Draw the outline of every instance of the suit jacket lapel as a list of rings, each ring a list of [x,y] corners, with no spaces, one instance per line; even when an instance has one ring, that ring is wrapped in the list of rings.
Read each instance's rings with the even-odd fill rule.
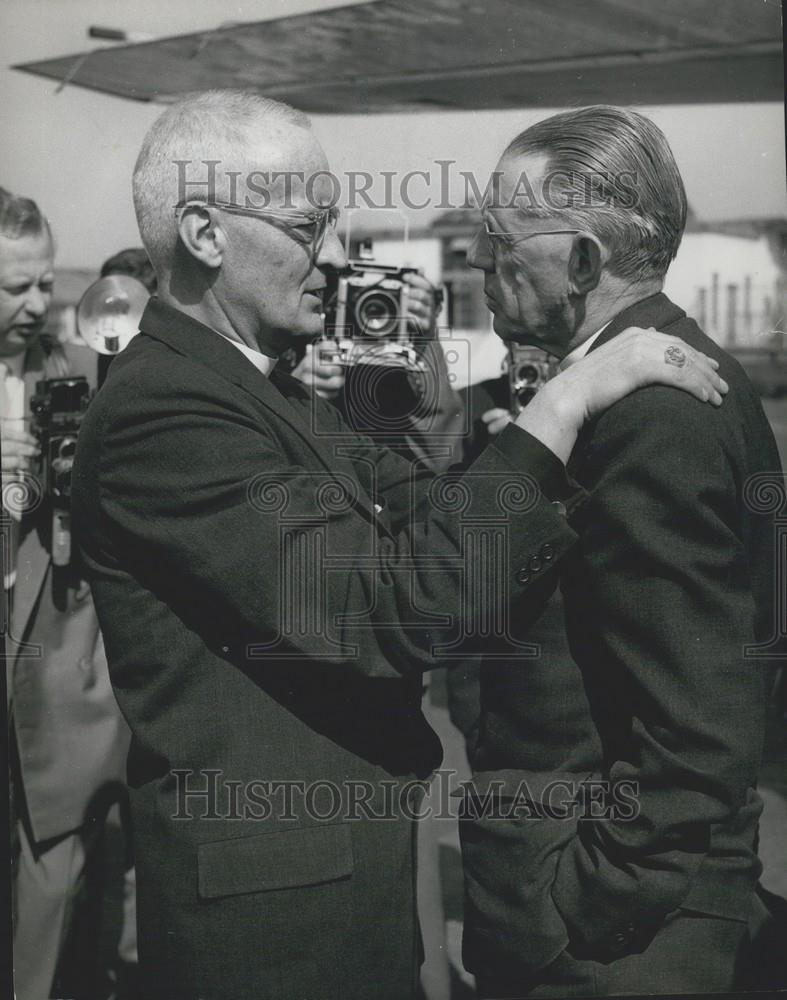
[[[139,326],[142,333],[158,339],[185,356],[202,363],[251,395],[290,427],[310,450],[323,468],[333,476],[337,473],[348,475],[359,485],[356,471],[350,461],[333,455],[313,433],[296,406],[289,402],[271,379],[265,376],[228,341],[213,330],[153,297],[149,302]],[[357,505],[373,521],[376,517],[371,500],[360,486]],[[300,392],[307,393],[306,389],[285,376],[274,375],[273,379],[285,385],[291,384]]]
[[[40,594],[50,562],[50,555],[40,539],[37,526],[33,525],[21,541],[17,555],[17,568],[16,579],[11,598],[11,635],[16,641],[21,642],[26,631],[30,617]]]

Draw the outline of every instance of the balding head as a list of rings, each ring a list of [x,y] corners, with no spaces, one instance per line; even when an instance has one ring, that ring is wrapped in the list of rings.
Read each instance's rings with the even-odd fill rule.
[[[299,338],[317,336],[322,330],[321,310],[327,270],[346,264],[340,241],[329,224],[332,187],[327,159],[305,116],[288,106],[247,93],[217,91],[192,95],[167,110],[151,127],[139,156],[134,175],[134,195],[140,231],[158,278],[157,295],[164,303],[192,316],[206,327],[275,357]]]
[[[134,203],[142,241],[160,278],[169,271],[178,236],[174,209],[178,203],[191,197],[222,202],[245,197],[244,182],[257,171],[285,171],[291,168],[292,150],[303,142],[311,126],[307,116],[285,104],[244,91],[204,91],[188,96],[170,107],[155,121],[146,136],[135,166],[133,181]]]

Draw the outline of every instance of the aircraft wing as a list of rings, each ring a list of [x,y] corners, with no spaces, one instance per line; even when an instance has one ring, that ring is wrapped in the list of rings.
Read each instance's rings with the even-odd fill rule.
[[[422,109],[474,109],[573,106],[595,103],[645,104],[783,100],[784,82],[779,0],[377,0],[367,3],[265,21],[225,25],[212,30],[19,65],[17,69],[131,99],[168,102],[189,91],[225,87],[250,89],[315,113],[364,113]]]

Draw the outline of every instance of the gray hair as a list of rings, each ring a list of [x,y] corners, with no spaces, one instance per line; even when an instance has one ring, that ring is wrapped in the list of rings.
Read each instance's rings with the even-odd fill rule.
[[[508,146],[503,157],[515,157],[526,154],[544,154],[547,158],[548,198],[524,211],[538,217],[556,217],[574,227],[591,232],[604,242],[611,252],[607,268],[616,276],[633,280],[664,276],[679,247],[686,221],[687,203],[683,182],[669,145],[661,130],[649,119],[633,111],[616,107],[600,105],[562,112],[524,130]]]
[[[280,131],[282,125],[311,128],[308,116],[286,104],[247,91],[213,90],[188,95],[168,108],[153,124],[146,135],[134,169],[133,182],[134,205],[142,241],[157,272],[166,268],[173,255],[177,241],[177,230],[174,209],[179,200],[178,181],[178,162],[199,165],[207,161],[215,161],[226,166],[244,162],[252,127],[266,126],[272,131]]]
[[[15,195],[0,186],[0,234],[8,238],[15,239],[28,235],[51,234],[47,219],[40,210],[36,202],[28,198]]]

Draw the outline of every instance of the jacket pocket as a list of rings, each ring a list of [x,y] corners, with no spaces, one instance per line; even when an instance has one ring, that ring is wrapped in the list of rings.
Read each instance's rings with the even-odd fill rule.
[[[331,825],[316,827],[301,828],[198,844],[198,895],[204,899],[323,884],[349,878],[353,870],[351,833],[347,825]]]

